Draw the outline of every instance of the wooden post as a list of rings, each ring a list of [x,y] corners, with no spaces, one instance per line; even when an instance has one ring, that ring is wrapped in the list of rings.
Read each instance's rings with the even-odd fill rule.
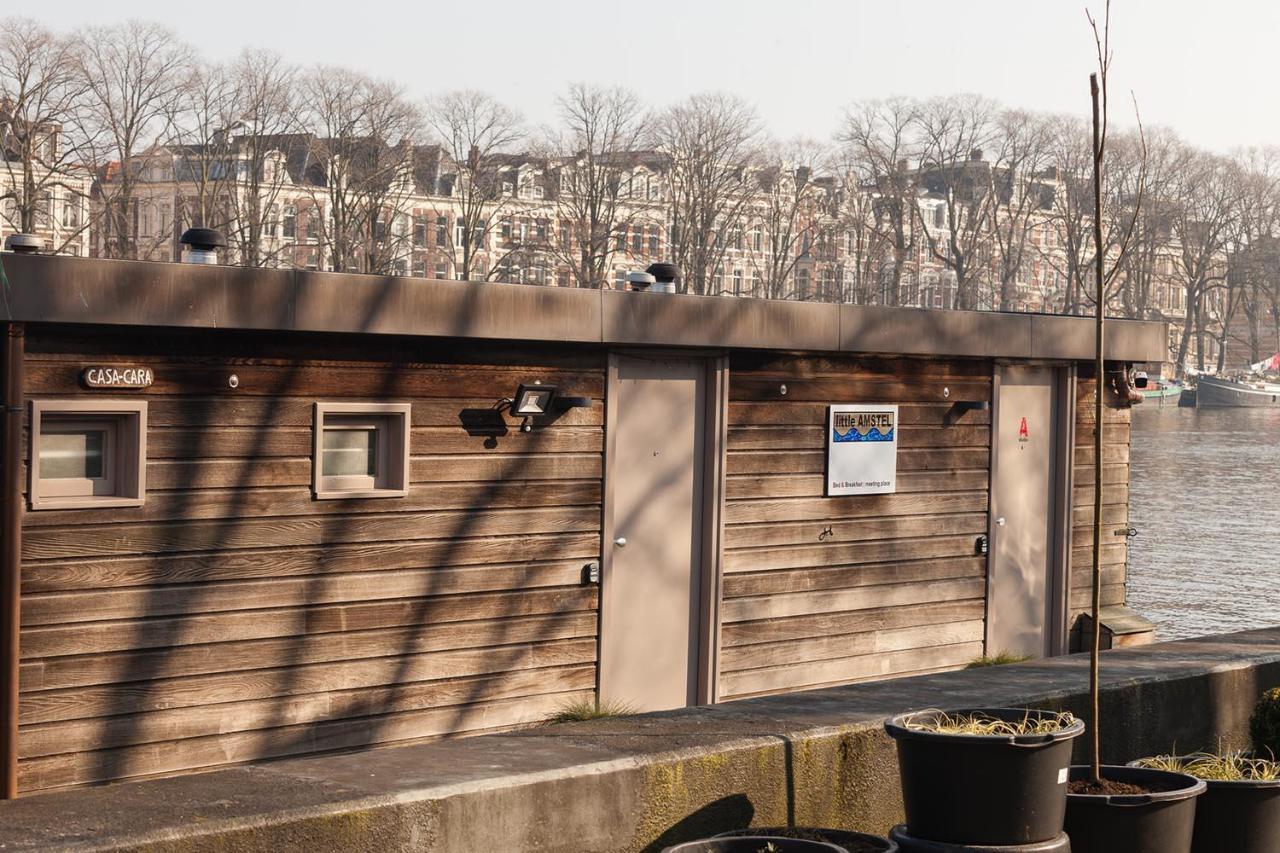
[[[24,378],[24,327],[17,323],[7,323],[4,344],[3,390],[3,460],[0,464],[4,480],[0,487],[0,529],[3,543],[0,547],[0,770],[3,774],[3,799],[14,799],[17,795],[19,691],[20,593],[22,486],[21,480]]]

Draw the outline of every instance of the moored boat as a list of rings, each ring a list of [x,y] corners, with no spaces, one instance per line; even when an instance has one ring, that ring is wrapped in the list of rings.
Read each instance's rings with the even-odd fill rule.
[[[1154,386],[1139,390],[1145,404],[1160,406],[1177,406],[1184,389],[1182,385],[1176,382],[1172,383],[1157,382]]]
[[[1198,407],[1280,407],[1280,384],[1262,381],[1237,381],[1201,375],[1197,380],[1196,403]]]

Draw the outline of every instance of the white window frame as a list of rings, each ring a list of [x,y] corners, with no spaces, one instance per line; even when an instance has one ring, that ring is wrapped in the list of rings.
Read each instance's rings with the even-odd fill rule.
[[[36,400],[31,403],[28,478],[28,497],[31,510],[88,509],[143,506],[145,502],[146,433],[147,402],[139,400],[107,400],[86,398],[82,400]],[[90,479],[43,478],[40,469],[40,438],[48,432],[72,431],[74,429],[104,431],[103,477]],[[45,429],[55,425],[64,429]]]
[[[410,479],[409,443],[411,415],[411,403],[353,403],[315,402],[314,407],[313,464],[312,490],[314,499],[320,500],[366,498],[390,498],[407,496]],[[375,429],[377,433],[377,457],[374,476],[326,475],[323,470],[323,441],[325,429]]]

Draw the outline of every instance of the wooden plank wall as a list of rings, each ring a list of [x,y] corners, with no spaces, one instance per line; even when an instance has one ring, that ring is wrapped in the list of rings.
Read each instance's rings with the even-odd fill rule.
[[[1075,626],[1080,615],[1090,611],[1094,490],[1095,388],[1091,366],[1083,366],[1077,383],[1074,463],[1070,611],[1069,623],[1072,627],[1072,648],[1080,648],[1079,633]],[[1127,526],[1128,520],[1131,410],[1106,407],[1104,411],[1103,516],[1102,566],[1103,570],[1102,606],[1125,604],[1126,594],[1127,538],[1114,536],[1114,530]]]
[[[975,555],[975,538],[986,531],[991,441],[989,411],[966,413],[955,425],[943,425],[952,400],[991,400],[993,365],[987,361],[945,362],[920,359],[822,358],[782,355],[734,354],[731,364],[720,692],[727,699],[956,667],[982,654],[986,558]],[[898,494],[823,498],[826,404],[836,401],[901,404]]]
[[[31,398],[82,397],[77,375],[84,364],[145,363],[155,368],[156,384],[145,393],[115,392],[149,400],[147,499],[143,508],[26,512],[24,538],[20,786],[25,791],[193,769],[270,757],[509,727],[540,719],[566,702],[592,696],[596,677],[596,587],[582,584],[582,567],[600,555],[603,354],[545,349],[499,352],[485,344],[483,364],[467,356],[467,346],[373,345],[340,350],[327,343],[275,345],[263,337],[53,337],[32,328],[28,335]],[[312,404],[316,400],[412,401],[412,484],[408,498],[315,502],[310,496]],[[460,410],[488,408],[532,378],[558,383],[566,393],[590,395],[596,402],[528,435],[517,430],[489,442],[460,428]]]

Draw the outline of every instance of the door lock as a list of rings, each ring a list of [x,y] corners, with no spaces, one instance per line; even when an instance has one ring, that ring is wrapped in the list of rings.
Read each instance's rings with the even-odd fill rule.
[[[624,548],[627,544],[627,539],[624,537],[619,537],[614,540],[614,545],[619,548]]]

